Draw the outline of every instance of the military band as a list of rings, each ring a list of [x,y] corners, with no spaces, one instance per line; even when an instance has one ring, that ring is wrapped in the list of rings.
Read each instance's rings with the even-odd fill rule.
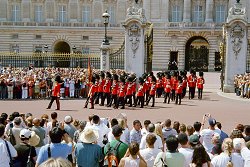
[[[143,74],[138,80],[135,74],[129,74],[125,73],[119,74],[107,72],[106,73],[102,71],[98,74],[93,74],[92,80],[89,84],[89,93],[84,108],[87,108],[89,101],[91,104],[91,109],[94,109],[94,104],[98,104],[102,106],[112,107],[116,109],[125,109],[125,107],[136,107],[139,105],[140,109],[151,102],[151,107],[155,107],[155,98],[159,98],[163,97],[163,103],[169,104],[171,101],[177,104],[181,105],[181,101],[186,95],[187,85],[189,90],[188,98],[193,100],[195,96],[195,92],[196,86],[198,89],[198,99],[202,100],[203,88],[205,81],[203,76],[203,72],[199,72],[199,76],[197,79],[195,70],[191,70],[188,77],[186,71],[176,71],[160,72],[156,74],[157,78],[155,76],[153,72],[151,72],[148,74]],[[106,99],[106,105],[104,104]]]

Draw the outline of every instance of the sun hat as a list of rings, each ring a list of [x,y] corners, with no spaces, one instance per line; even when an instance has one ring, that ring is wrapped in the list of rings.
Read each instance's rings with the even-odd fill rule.
[[[80,136],[80,140],[84,143],[92,143],[96,141],[97,141],[97,140],[99,136],[97,131],[92,129],[93,128],[86,128]]]
[[[31,131],[31,138],[29,139],[29,143],[30,145],[35,147],[36,146],[38,145],[40,141],[40,137],[37,135],[36,134],[34,131]]]

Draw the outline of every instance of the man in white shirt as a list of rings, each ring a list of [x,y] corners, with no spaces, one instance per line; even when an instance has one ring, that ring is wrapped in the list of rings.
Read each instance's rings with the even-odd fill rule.
[[[98,131],[99,137],[97,141],[97,144],[102,147],[104,147],[103,141],[105,134],[107,137],[110,130],[105,124],[100,122],[100,119],[98,115],[94,115],[92,121],[93,125],[90,127],[94,130]]]
[[[155,127],[155,125],[151,123],[148,125],[148,133],[142,137],[140,145],[140,149],[145,149],[146,147],[146,138],[148,134],[154,134],[156,136],[156,140],[154,144],[154,148],[160,149],[163,150],[163,146],[162,139],[159,137],[161,136],[159,136],[154,133]]]
[[[193,151],[193,149],[191,149],[189,144],[188,143],[188,137],[186,133],[180,133],[178,136],[179,145],[180,143],[181,147],[177,150],[184,155],[186,161],[185,162],[185,166],[183,167],[189,167],[189,165],[192,161]]]
[[[142,136],[146,135],[148,132],[147,128],[148,126],[151,122],[150,120],[145,120],[144,123],[144,128],[141,129],[141,132]]]
[[[148,167],[152,167],[154,163],[154,161],[156,157],[158,154],[159,153],[163,151],[159,149],[154,147],[155,141],[157,140],[156,135],[151,133],[152,134],[147,134],[146,136],[146,140],[147,148],[140,150],[140,153],[142,157],[143,157],[146,162]]]
[[[11,158],[17,157],[17,153],[15,149],[9,141],[4,140],[4,138],[5,126],[1,124],[0,125],[0,166],[3,167],[8,167],[10,162],[10,156],[13,157]],[[8,149],[9,147],[10,154],[10,155],[9,155],[7,147]]]

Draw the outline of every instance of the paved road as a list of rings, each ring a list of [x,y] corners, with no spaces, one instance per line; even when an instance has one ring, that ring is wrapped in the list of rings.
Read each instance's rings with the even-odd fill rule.
[[[71,115],[75,118],[82,120],[87,120],[88,116],[93,113],[101,116],[102,117],[114,117],[122,112],[126,113],[129,121],[129,126],[132,127],[133,120],[138,119],[143,122],[145,119],[149,119],[154,122],[159,121],[163,121],[169,118],[174,121],[178,121],[187,125],[192,125],[196,121],[201,121],[203,114],[210,113],[216,120],[221,122],[223,127],[222,127],[226,132],[230,132],[238,123],[246,124],[250,124],[249,117],[250,119],[250,113],[249,108],[250,100],[243,100],[237,97],[232,94],[221,94],[219,88],[220,86],[219,73],[205,73],[206,82],[204,90],[204,96],[202,100],[194,99],[195,100],[190,100],[186,98],[183,99],[182,105],[175,105],[174,103],[168,104],[162,104],[163,98],[157,98],[155,107],[135,108],[128,108],[127,106],[125,110],[120,109],[116,110],[112,108],[109,108],[97,106],[96,105],[94,110],[87,109],[83,109],[85,99],[77,100],[61,100],[61,111],[58,111],[59,115],[59,119],[63,119],[67,115]],[[15,111],[23,113],[27,113],[29,112],[33,113],[35,117],[40,117],[43,113],[50,114],[53,110],[45,110],[50,100],[21,100],[19,101],[0,101],[1,112],[5,112],[9,114]],[[52,109],[55,108],[55,104],[53,104]]]

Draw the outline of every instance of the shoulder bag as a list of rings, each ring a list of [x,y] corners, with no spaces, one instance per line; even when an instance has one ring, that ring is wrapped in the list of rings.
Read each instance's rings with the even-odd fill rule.
[[[6,140],[4,140],[6,145],[7,150],[9,158],[10,158],[10,162],[9,163],[10,167],[14,167],[14,162],[12,157],[10,151],[8,144]]]
[[[27,162],[26,167],[35,167],[35,165],[32,160],[31,158],[31,154],[32,146],[30,146],[30,149],[28,158]]]

